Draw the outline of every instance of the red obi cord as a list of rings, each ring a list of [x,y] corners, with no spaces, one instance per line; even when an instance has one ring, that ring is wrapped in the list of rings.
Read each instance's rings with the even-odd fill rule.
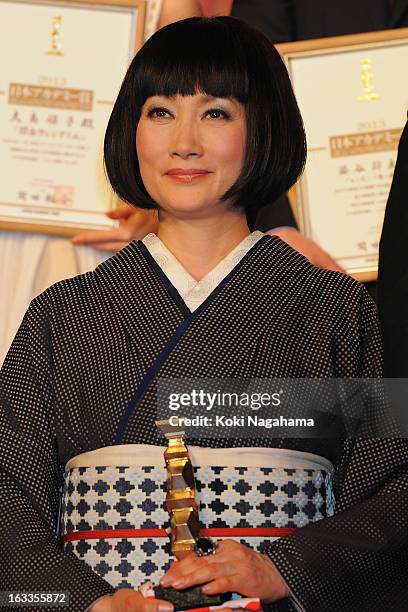
[[[123,538],[148,538],[169,537],[165,529],[109,529],[107,530],[89,530],[77,531],[67,534],[62,537],[63,543],[80,540],[102,539]],[[213,537],[217,538],[234,537],[282,537],[287,536],[294,532],[295,528],[209,528],[200,530],[200,535],[204,537]]]

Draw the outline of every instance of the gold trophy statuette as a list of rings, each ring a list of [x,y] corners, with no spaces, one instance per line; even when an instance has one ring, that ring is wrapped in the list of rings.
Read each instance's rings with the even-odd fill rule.
[[[211,539],[199,536],[199,516],[193,468],[187,448],[184,443],[184,437],[185,433],[182,426],[177,427],[171,426],[168,420],[156,421],[156,425],[168,442],[168,446],[164,453],[164,457],[167,474],[167,482],[166,505],[170,518],[171,553],[180,561],[194,551],[197,556],[203,556],[216,553],[217,546]],[[173,588],[165,588],[159,585],[152,588],[156,598],[172,602],[176,611],[220,605],[231,598],[231,593],[208,595],[202,592],[201,586],[196,586],[181,590]],[[179,423],[183,420],[179,418]]]
[[[166,506],[170,517],[171,552],[179,561],[196,549],[196,543],[199,536],[199,517],[193,469],[190,457],[183,438],[185,432],[180,428],[172,427],[168,421],[157,421],[156,425],[168,441],[168,446],[164,453],[165,462],[167,473],[167,483]]]

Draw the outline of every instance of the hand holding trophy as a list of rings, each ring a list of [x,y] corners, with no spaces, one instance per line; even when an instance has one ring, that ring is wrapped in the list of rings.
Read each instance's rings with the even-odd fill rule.
[[[184,442],[184,429],[172,427],[168,421],[157,421],[156,425],[168,441],[168,446],[164,454],[167,476],[167,483],[166,506],[170,516],[171,553],[177,558],[177,565],[184,560],[184,567],[188,567],[192,561],[215,554],[218,546],[211,539],[200,536],[199,509],[192,465],[190,456]],[[149,582],[141,591],[148,597],[152,596],[172,602],[176,610],[183,610],[216,606],[220,606],[230,598],[231,593],[215,594],[207,594],[200,585],[190,584],[185,588],[178,588],[178,584],[171,585],[169,578],[162,580],[160,586],[152,587]]]

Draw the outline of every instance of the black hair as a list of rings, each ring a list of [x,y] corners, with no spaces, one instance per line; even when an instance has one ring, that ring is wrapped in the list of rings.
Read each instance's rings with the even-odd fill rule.
[[[126,202],[142,208],[158,208],[146,190],[141,179],[135,144],[136,132],[143,104],[151,96],[193,95],[199,92],[216,97],[236,98],[245,108],[247,137],[243,167],[237,180],[223,196],[223,200],[231,199],[236,206],[245,208],[248,216],[253,218],[257,210],[276,199],[296,182],[304,167],[306,156],[306,143],[303,123],[285,66],[277,51],[264,35],[235,18],[228,17],[191,18],[168,25],[154,34],[137,53],[126,74],[108,124],[104,144],[105,166],[113,190]]]

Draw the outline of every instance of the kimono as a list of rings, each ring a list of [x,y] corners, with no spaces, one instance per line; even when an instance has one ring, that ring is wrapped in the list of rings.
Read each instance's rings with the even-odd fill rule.
[[[90,273],[56,284],[32,302],[2,370],[0,446],[1,509],[0,590],[69,591],[71,611],[85,610],[98,597],[112,592],[114,588],[71,552],[64,549],[56,535],[65,464],[78,455],[113,445],[120,428],[120,444],[164,445],[155,426],[158,380],[176,378],[374,378],[381,375],[381,345],[374,305],[361,285],[345,275],[316,268],[277,237],[261,236],[193,313],[142,242],[134,242]],[[316,454],[335,465],[334,488],[337,509],[333,516],[311,523],[270,544],[266,551],[285,579],[298,605],[308,611],[372,610],[406,608],[407,526],[407,440],[401,439],[339,438],[331,439],[270,438],[267,447]],[[204,436],[192,442],[204,447],[248,447],[248,440],[238,433],[227,440]],[[252,447],[265,447],[264,439],[250,441]],[[283,601],[276,609],[289,609]]]

